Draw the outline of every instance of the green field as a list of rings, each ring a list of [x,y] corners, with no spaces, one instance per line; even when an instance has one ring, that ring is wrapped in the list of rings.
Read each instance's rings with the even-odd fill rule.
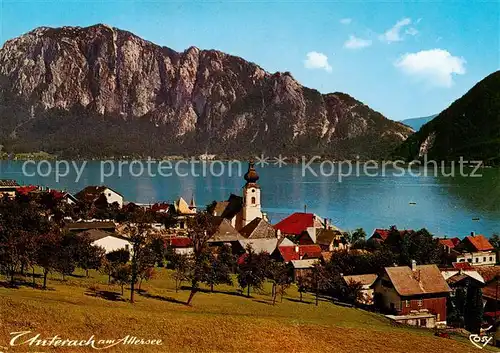
[[[95,272],[90,272],[90,278],[72,276],[63,281],[58,273],[50,277],[47,290],[34,289],[26,285],[21,285],[17,288],[9,288],[6,282],[0,282],[0,347],[4,346],[4,352],[93,352],[93,348],[85,347],[60,348],[28,347],[6,347],[10,339],[10,332],[29,331],[41,334],[41,338],[50,338],[56,334],[63,338],[85,340],[94,335],[96,339],[119,339],[129,335],[147,339],[161,339],[163,344],[159,346],[143,346],[117,345],[102,352],[402,352],[478,352],[467,339],[461,338],[444,339],[433,336],[433,331],[393,326],[383,316],[358,309],[341,307],[324,300],[315,307],[313,295],[304,294],[304,303],[300,302],[296,288],[292,287],[282,301],[272,305],[269,285],[260,293],[253,293],[251,298],[241,297],[236,287],[224,286],[216,287],[216,293],[201,292],[196,295],[192,307],[184,305],[190,292],[186,289],[176,292],[168,271],[160,268],[155,279],[142,285],[143,292],[136,296],[136,304],[128,303],[129,294],[127,290],[122,299],[120,286],[106,284],[108,278]]]

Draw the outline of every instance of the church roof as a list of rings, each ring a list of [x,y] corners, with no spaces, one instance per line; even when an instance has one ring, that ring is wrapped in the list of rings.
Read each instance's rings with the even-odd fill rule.
[[[257,217],[241,229],[240,232],[244,237],[254,239],[260,239],[264,238],[271,239],[276,238],[276,231],[270,223],[259,217]]]
[[[214,217],[214,222],[216,226],[216,230],[214,234],[208,242],[231,242],[240,240],[245,239],[231,224],[227,219],[220,217]]]
[[[191,210],[189,206],[185,200],[181,197],[180,196],[179,200],[175,201],[174,204],[176,211],[180,214],[194,214],[197,213],[193,210]]]
[[[227,202],[227,205],[223,212],[222,211],[221,217],[228,219],[232,219],[235,216],[242,210],[243,206],[243,198],[240,196],[236,196],[238,195],[231,194]]]

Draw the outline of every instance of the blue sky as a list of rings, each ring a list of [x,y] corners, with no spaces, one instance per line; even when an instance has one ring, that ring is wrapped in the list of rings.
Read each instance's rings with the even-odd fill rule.
[[[325,93],[339,91],[349,94],[390,118],[397,120],[434,114],[443,110],[480,80],[500,68],[500,1],[465,1],[455,2],[415,1],[411,2],[393,1],[241,1],[237,2],[179,1],[44,1],[0,0],[0,44],[39,26],[86,25],[104,23],[130,31],[153,42],[181,51],[193,45],[203,49],[216,49],[245,58],[258,64],[268,71],[290,71],[296,79],[304,85]]]

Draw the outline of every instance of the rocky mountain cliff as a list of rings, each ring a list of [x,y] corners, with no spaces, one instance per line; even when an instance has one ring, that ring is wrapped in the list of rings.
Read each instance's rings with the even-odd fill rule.
[[[449,107],[428,123],[422,126],[420,130],[405,141],[394,153],[394,157],[400,157],[410,160],[421,158],[426,153],[429,159],[451,161],[464,156],[464,160],[481,160],[488,164],[500,164],[500,70],[488,76],[478,83],[462,97],[457,100]]]
[[[181,53],[154,44],[125,31],[103,25],[88,27],[38,28],[17,38],[7,41],[0,50],[0,144],[13,151],[30,151],[41,150],[66,156],[99,157],[117,155],[163,156],[170,154],[194,154],[208,152],[228,156],[252,155],[256,153],[321,154],[336,158],[381,158],[413,132],[408,127],[388,119],[348,95],[341,93],[323,94],[302,86],[288,73],[269,73],[253,63],[215,50],[201,50],[193,46]]]

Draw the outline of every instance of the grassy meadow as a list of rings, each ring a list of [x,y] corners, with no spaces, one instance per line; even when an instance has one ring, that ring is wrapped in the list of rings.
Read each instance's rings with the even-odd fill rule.
[[[472,352],[478,351],[467,339],[456,337],[450,339],[435,337],[430,330],[393,326],[381,315],[357,309],[338,306],[322,299],[318,306],[314,306],[314,297],[309,294],[304,294],[304,302],[300,302],[296,287],[291,287],[284,298],[273,307],[270,294],[271,287],[267,286],[259,293],[252,292],[252,298],[243,297],[234,286],[216,286],[216,293],[200,292],[195,296],[192,306],[183,305],[189,295],[188,289],[181,289],[177,294],[168,270],[159,269],[156,278],[142,284],[142,292],[136,296],[136,302],[132,304],[128,301],[129,295],[126,288],[122,298],[120,285],[107,285],[107,277],[94,271],[90,271],[90,278],[85,278],[83,271],[63,280],[59,274],[52,275],[48,282],[49,290],[33,289],[27,283],[11,289],[7,283],[7,278],[1,278],[0,287],[0,348],[0,352],[93,352],[93,348],[85,347],[59,348],[29,347],[8,347],[10,332],[29,331],[41,334],[41,338],[50,338],[56,334],[63,338],[85,340],[94,335],[96,339],[119,339],[129,335],[147,339],[161,339],[164,343],[160,346],[142,346],[118,345],[102,351],[107,352],[385,352],[417,353]],[[26,281],[31,283],[31,278],[27,276]]]

